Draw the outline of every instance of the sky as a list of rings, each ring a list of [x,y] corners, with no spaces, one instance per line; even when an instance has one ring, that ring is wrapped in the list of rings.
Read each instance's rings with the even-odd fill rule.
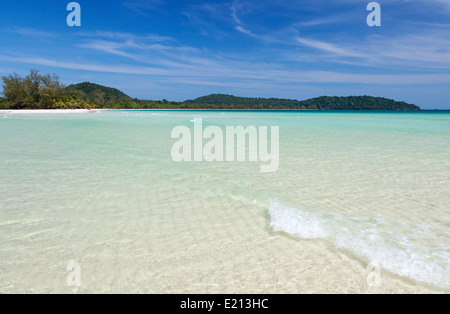
[[[16,73],[25,76],[32,67],[44,73],[56,73],[65,85],[87,81],[120,89],[133,98],[182,101],[214,93],[222,93],[248,97],[275,97],[301,100],[321,96],[367,95],[385,97],[418,105],[424,109],[450,109],[450,0],[377,0],[381,8],[381,26],[368,27],[367,17],[371,12],[367,10],[368,0],[286,0],[173,1],[169,0],[78,0],[81,10],[81,26],[68,27],[67,21],[69,0],[0,0],[0,76]]]

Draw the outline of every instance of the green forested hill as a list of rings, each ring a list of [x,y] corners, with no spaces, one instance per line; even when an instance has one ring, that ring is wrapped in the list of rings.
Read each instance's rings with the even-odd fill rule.
[[[328,97],[324,96],[322,97],[314,98],[307,100],[301,102],[302,106],[309,108],[321,110],[420,110],[420,107],[400,101],[379,97],[363,96],[335,97]]]
[[[218,94],[214,94],[206,96],[200,97],[193,100],[188,100],[183,103],[190,104],[194,104],[211,106],[212,108],[216,107],[227,108],[234,109],[232,108],[241,109],[296,109],[300,106],[300,102],[296,100],[283,99],[273,98],[258,98],[238,97],[230,95]]]
[[[270,98],[253,98],[239,97],[221,94],[214,94],[197,98],[193,100],[189,100],[184,103],[194,106],[210,108],[239,109],[282,109],[337,110],[418,110],[421,109],[417,106],[385,98],[366,96],[332,97],[327,96],[309,99],[304,101],[286,99]]]
[[[417,106],[385,98],[366,96],[330,97],[325,96],[301,101],[289,99],[269,98],[258,98],[238,97],[230,95],[220,94],[213,94],[182,102],[157,101],[133,99],[119,90],[92,83],[86,82],[66,87],[66,93],[76,98],[85,100],[102,108],[122,108],[127,109],[134,108],[138,109],[165,108],[172,109],[176,108],[189,109],[273,109],[310,110],[416,110],[421,109]]]
[[[132,100],[129,96],[117,89],[96,84],[87,82],[77,84],[73,85],[66,86],[66,94],[75,98],[84,100],[94,104],[100,107],[114,107],[121,100]]]

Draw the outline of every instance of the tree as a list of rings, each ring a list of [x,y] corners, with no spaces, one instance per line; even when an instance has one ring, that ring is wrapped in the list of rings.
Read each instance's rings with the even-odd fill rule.
[[[39,104],[41,99],[40,94],[41,85],[42,81],[41,80],[41,76],[39,75],[39,71],[34,69],[30,69],[30,74],[26,77],[24,82],[27,95],[25,102],[27,106],[31,107],[35,106]]]
[[[8,109],[8,107],[6,103],[6,99],[4,97],[0,97],[0,109]]]
[[[59,82],[59,78],[56,74],[52,76],[49,74],[39,77],[40,81],[39,96],[39,102],[42,107],[47,108],[52,107],[56,100],[61,99],[64,95],[64,86]]]
[[[24,78],[15,73],[6,77],[2,77],[3,85],[2,85],[7,104],[11,109],[22,109],[26,108],[39,109],[53,108],[56,103],[64,94],[64,85],[60,84],[58,75],[41,75],[38,70],[32,69],[29,75]]]
[[[15,109],[19,109],[23,108],[25,100],[26,100],[27,96],[25,85],[25,80],[17,74],[13,72],[13,74],[6,77],[2,77],[3,85],[2,84],[3,90],[3,95],[5,96],[8,106]]]

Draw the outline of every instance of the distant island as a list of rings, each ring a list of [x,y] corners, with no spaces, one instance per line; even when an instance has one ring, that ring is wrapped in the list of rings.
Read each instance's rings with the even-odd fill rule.
[[[180,102],[170,101],[165,99],[157,101],[153,100],[141,100],[129,96],[117,89],[87,82],[66,86],[60,83],[58,75],[42,75],[36,70],[31,70],[29,75],[23,78],[16,74],[2,77],[3,97],[0,97],[0,109],[206,109],[229,110],[420,110],[420,107],[400,101],[379,97],[365,96],[331,97],[325,96],[301,101],[297,100],[273,98],[257,98],[239,97],[222,94],[214,94]]]

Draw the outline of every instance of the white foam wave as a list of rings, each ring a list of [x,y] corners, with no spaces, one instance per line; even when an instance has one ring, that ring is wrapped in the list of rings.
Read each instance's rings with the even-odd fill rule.
[[[274,231],[281,231],[306,239],[324,238],[328,236],[327,228],[320,218],[313,214],[293,208],[286,207],[276,201],[272,201],[269,211],[271,218],[270,225]]]
[[[425,244],[417,239],[423,239],[423,234],[427,229],[425,225],[418,228],[413,228],[406,234],[402,233],[395,223],[387,222],[382,216],[372,217],[351,217],[340,215],[328,215],[310,212],[283,205],[278,200],[271,200],[269,210],[270,220],[269,225],[274,231],[286,233],[304,239],[323,239],[332,243],[335,247],[352,253],[372,263],[377,263],[384,269],[392,273],[421,282],[434,285],[446,289],[450,289],[450,254],[445,239],[433,243],[429,242]]]

